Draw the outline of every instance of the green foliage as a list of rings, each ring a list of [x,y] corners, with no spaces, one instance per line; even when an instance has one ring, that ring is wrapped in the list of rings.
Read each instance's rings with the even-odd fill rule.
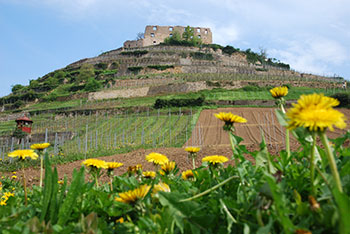
[[[211,48],[215,51],[218,51],[216,50],[221,49],[221,51],[224,47],[218,44],[204,44],[201,46],[205,48],[206,47]]]
[[[96,69],[100,69],[105,70],[107,69],[108,65],[107,63],[97,63],[99,64],[95,64],[94,66]]]
[[[128,67],[128,70],[134,73],[135,74],[139,73],[143,68],[144,67],[139,66],[135,66],[133,67]]]
[[[148,51],[146,50],[134,50],[132,51],[123,51],[120,53],[121,55],[132,56],[140,57],[148,53]]]
[[[76,78],[76,83],[78,84],[82,82],[86,81],[90,78],[95,78],[95,74],[94,69],[92,64],[91,64],[86,63],[81,66],[79,74]]]
[[[194,106],[202,106],[205,100],[205,98],[203,97],[198,97],[200,98],[192,99],[172,99],[168,100],[160,99],[156,99],[154,106],[154,108],[158,109],[168,107],[175,107]]]
[[[200,60],[213,60],[214,58],[212,54],[210,53],[195,52],[191,52],[190,55],[192,58]]]
[[[194,29],[188,26],[187,26],[184,31],[182,35],[180,35],[180,33],[176,31],[174,31],[173,35],[170,37],[166,38],[162,44],[166,45],[175,46],[184,46],[195,47],[199,47],[202,43],[201,39],[195,36],[194,33]]]
[[[24,87],[23,85],[17,84],[15,85],[13,85],[11,91],[15,94],[21,91]]]
[[[235,48],[232,46],[227,45],[227,47],[226,45],[223,49],[222,47],[222,52],[229,55],[233,55],[232,54],[240,51],[240,49],[236,48]]]
[[[16,127],[12,134],[12,137],[19,139],[22,139],[24,138],[29,134]]]
[[[336,93],[330,96],[336,99],[340,102],[339,107],[345,107],[350,108],[350,93]]]
[[[174,68],[174,65],[148,65],[147,67],[151,69],[161,70],[162,71],[170,68]]]
[[[95,80],[95,78],[89,78],[89,79],[85,86],[84,90],[88,92],[93,92],[98,90],[102,87],[101,83]]]

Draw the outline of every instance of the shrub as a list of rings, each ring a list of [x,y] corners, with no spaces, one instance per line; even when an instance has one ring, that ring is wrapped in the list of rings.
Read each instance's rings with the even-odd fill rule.
[[[191,52],[190,55],[192,58],[202,60],[212,60],[214,59],[212,54],[208,53],[196,52]]]
[[[134,73],[135,74],[139,73],[139,72],[144,68],[140,66],[136,66],[134,67],[128,67],[128,70]]]
[[[330,96],[338,100],[339,100],[340,103],[338,107],[345,107],[350,108],[350,93],[336,93]]]
[[[85,91],[91,92],[96,91],[101,88],[101,84],[93,78],[89,78],[89,79],[84,88]]]
[[[195,106],[202,106],[205,100],[205,98],[203,97],[198,97],[200,98],[182,99],[171,99],[167,100],[161,99],[156,99],[154,106],[154,108],[158,109],[168,107],[176,107]]]
[[[236,52],[237,52],[241,51],[237,48],[235,48],[232,46],[227,45],[226,47],[222,48],[222,52],[226,54],[231,55]]]
[[[217,51],[219,49],[223,49],[224,47],[218,44],[203,44],[202,47],[206,47],[211,48],[215,51]]]
[[[95,64],[94,66],[96,69],[100,69],[104,70],[107,69],[108,65],[109,64],[103,63],[97,63],[99,64]]]
[[[170,68],[174,68],[174,66],[172,65],[148,65],[147,67],[151,69],[161,70],[162,71]]]
[[[12,134],[12,137],[19,139],[22,139],[24,138],[29,134],[16,127]]]
[[[15,84],[17,85],[12,86],[12,92],[15,94],[21,91],[21,90],[25,87],[19,84]]]
[[[134,51],[124,51],[120,53],[121,55],[134,56],[139,57],[148,53],[148,51],[146,50],[136,50]]]

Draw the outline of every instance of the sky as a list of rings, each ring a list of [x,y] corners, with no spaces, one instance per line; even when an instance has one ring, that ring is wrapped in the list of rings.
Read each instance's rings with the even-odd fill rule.
[[[78,60],[96,56],[104,52],[122,47],[124,41],[136,39],[137,33],[144,31],[146,25],[156,25],[210,27],[213,34],[213,43],[224,45],[230,45],[243,50],[250,48],[257,53],[263,48],[269,57],[278,59],[282,62],[290,64],[292,69],[302,72],[331,76],[340,76],[350,80],[350,0],[205,0],[128,0],[124,1],[116,0],[0,0],[0,96],[8,95],[15,84],[28,85],[30,80],[39,78],[50,72],[64,67]]]

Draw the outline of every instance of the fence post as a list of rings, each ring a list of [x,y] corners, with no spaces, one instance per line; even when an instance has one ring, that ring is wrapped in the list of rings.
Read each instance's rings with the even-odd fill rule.
[[[86,128],[85,139],[85,158],[86,160],[86,156],[88,149],[87,140],[88,142],[88,124],[86,124]]]

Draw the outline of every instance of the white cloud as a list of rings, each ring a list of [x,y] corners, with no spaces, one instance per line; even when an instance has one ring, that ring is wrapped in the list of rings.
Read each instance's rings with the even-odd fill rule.
[[[320,74],[326,74],[331,75],[335,72],[331,70],[331,66],[335,65],[336,66],[344,64],[348,58],[345,48],[337,42],[329,39],[318,37],[320,38],[314,38],[302,39],[290,41],[284,43],[284,49],[273,49],[269,51],[272,56],[278,58],[284,62],[289,63],[291,67],[299,71],[306,72],[310,72]]]

